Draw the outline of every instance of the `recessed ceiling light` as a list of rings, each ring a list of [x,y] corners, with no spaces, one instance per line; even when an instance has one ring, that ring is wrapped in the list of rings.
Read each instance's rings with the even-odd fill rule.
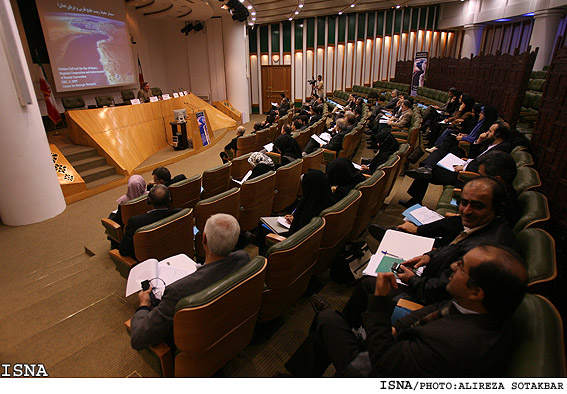
[[[242,3],[246,0],[238,0]]]
[[[351,4],[350,7],[353,8],[355,7],[355,4]]]
[[[257,19],[254,17],[252,17],[251,20],[254,21]]]
[[[298,6],[299,8],[303,8],[304,4],[299,4]]]
[[[253,8],[252,5],[248,5],[247,8],[248,10],[249,8],[249,10]]]
[[[398,9],[402,6],[398,5],[395,5],[397,6],[394,8]]]
[[[344,12],[340,11],[339,10],[338,15],[342,15],[343,13]]]
[[[257,12],[253,11],[252,10],[251,15],[256,15],[256,13]]]
[[[255,23],[251,22],[250,21],[249,26],[253,26],[254,24]]]
[[[290,21],[292,21],[294,19],[291,17],[287,19]]]
[[[298,15],[299,13],[299,11],[295,11],[295,15]]]

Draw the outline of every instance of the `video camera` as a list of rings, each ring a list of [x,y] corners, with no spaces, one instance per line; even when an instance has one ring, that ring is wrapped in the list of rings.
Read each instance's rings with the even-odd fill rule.
[[[313,79],[307,81],[311,86],[312,84],[312,86],[316,84],[316,81],[314,77],[312,77]]]

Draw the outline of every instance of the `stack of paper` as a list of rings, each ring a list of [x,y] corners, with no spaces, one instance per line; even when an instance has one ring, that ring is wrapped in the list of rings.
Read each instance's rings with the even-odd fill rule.
[[[242,180],[238,181],[240,180],[232,179],[232,180],[240,185],[241,185],[248,180],[252,173],[252,170],[249,170],[242,179]]]
[[[424,207],[419,204],[415,204],[406,210],[402,213],[407,220],[413,223],[418,226],[430,223],[443,219],[444,217],[438,213],[426,207]]]
[[[449,153],[441,160],[437,163],[437,165],[448,170],[453,172],[455,171],[454,166],[464,166],[469,162],[464,160],[463,160],[451,153]]]

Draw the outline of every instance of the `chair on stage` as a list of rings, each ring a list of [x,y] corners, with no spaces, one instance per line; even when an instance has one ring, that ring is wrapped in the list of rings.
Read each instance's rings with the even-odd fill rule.
[[[95,97],[96,105],[99,109],[100,108],[112,106],[114,103],[114,98],[111,96],[97,96]]]
[[[252,153],[248,153],[248,154],[241,156],[235,158],[231,161],[232,165],[230,169],[230,176],[232,179],[241,180],[249,170],[252,170],[252,165],[247,161],[251,154]]]
[[[147,201],[147,193],[124,203],[120,208],[122,223],[126,226],[130,217],[146,213],[149,209]],[[104,218],[100,220],[105,229],[105,233],[113,240],[118,243],[122,240],[124,227],[112,220],[107,218]]]
[[[354,188],[362,193],[362,194],[353,225],[352,229],[349,236],[348,241],[352,241],[358,238],[368,226],[373,212],[377,203],[379,194],[384,186],[385,174],[382,170],[376,170],[371,177],[360,183]]]
[[[295,202],[297,198],[297,192],[300,186],[301,173],[303,160],[301,159],[297,159],[288,164],[277,169],[276,174],[276,184],[275,186],[276,192],[273,203],[272,211],[276,213],[281,212]]]
[[[137,98],[132,90],[122,90],[121,92],[121,96],[122,98],[124,103],[130,104],[131,102],[130,100]]]
[[[185,254],[192,258],[193,254],[193,209],[186,208],[172,215],[140,228],[134,234],[133,240],[136,259],[128,256],[121,256],[118,249],[112,249],[109,253],[111,258],[115,263],[120,274],[126,278],[131,268],[139,262],[152,258],[156,259],[159,261],[178,254]]]
[[[194,208],[200,198],[201,192],[201,175],[196,175],[192,177],[172,184],[168,187],[171,193],[172,199],[172,203],[170,204],[170,208]]]
[[[150,88],[152,96],[162,96],[162,90],[158,87],[152,87]]]
[[[271,321],[281,316],[283,312],[301,297],[307,289],[313,269],[316,263],[326,221],[320,217],[314,217],[309,223],[287,238],[283,238],[274,234],[270,234],[266,237],[275,239],[276,244],[270,247],[266,253],[268,264],[265,281],[265,285],[259,317],[260,321]]]
[[[82,109],[86,108],[85,107],[85,103],[84,99],[80,96],[72,96],[70,97],[62,97],[61,100],[65,110]]]
[[[240,190],[240,211],[238,219],[242,232],[252,230],[257,227],[261,217],[270,216],[272,211],[272,207],[274,199],[276,179],[276,175],[275,171],[270,171],[252,179],[248,180],[241,185]]]
[[[316,265],[313,273],[317,275],[323,273],[330,267],[332,262],[343,250],[352,229],[362,194],[359,190],[351,190],[347,196],[332,206],[322,211],[319,216],[325,218],[325,227],[323,236]]]
[[[194,212],[194,224],[197,230],[195,234],[195,254],[197,258],[204,259],[205,253],[202,243],[202,235],[206,221],[213,215],[219,213],[224,213],[229,214],[238,219],[240,210],[240,206],[239,202],[240,198],[240,189],[235,187],[227,191],[215,195],[209,198],[199,201],[195,207]]]
[[[173,337],[176,349],[174,352],[164,342],[140,351],[143,358],[155,364],[156,372],[164,377],[209,377],[213,375],[247,346],[252,339],[261,302],[267,263],[264,257],[256,256],[248,264],[200,292],[183,298],[177,302],[173,322]],[[130,330],[130,319],[125,324]]]
[[[228,190],[229,186],[232,162],[229,162],[214,168],[209,169],[204,171],[202,177],[202,184],[201,199],[205,199]]]

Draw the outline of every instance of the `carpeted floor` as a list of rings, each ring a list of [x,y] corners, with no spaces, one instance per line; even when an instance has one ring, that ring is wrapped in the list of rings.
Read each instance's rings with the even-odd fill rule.
[[[19,227],[0,226],[0,247],[3,253],[0,275],[4,284],[4,300],[0,315],[0,357],[3,363],[43,363],[48,374],[53,377],[123,377],[132,376],[153,377],[157,376],[138,352],[131,349],[128,335],[123,324],[137,308],[137,296],[124,297],[126,281],[118,274],[108,255],[109,245],[99,220],[116,207],[116,199],[125,192],[126,186],[121,186],[70,205],[59,216],[37,224]],[[219,372],[216,376],[241,377],[269,377],[284,371],[283,364],[304,338],[314,315],[308,297],[304,297],[286,313],[283,326],[268,340],[257,334],[250,345]],[[201,153],[167,166],[173,174],[183,173],[189,176],[200,173],[221,163],[218,154],[233,136],[234,132],[228,132],[216,145]],[[401,198],[407,198],[405,192],[410,180],[400,176],[387,202],[391,203],[372,220],[384,226],[394,226],[401,222],[402,207],[396,203]],[[328,277],[320,277],[323,286],[320,292],[339,310],[343,307],[353,288],[330,282]],[[439,197],[440,187],[432,187],[429,191],[425,202],[431,204]],[[361,145],[354,159],[373,156]],[[369,235],[366,240],[374,251],[378,245]],[[246,126],[251,131],[252,123],[264,116],[254,116]],[[150,173],[143,173],[145,180],[151,179]],[[331,367],[325,375],[333,375]]]

